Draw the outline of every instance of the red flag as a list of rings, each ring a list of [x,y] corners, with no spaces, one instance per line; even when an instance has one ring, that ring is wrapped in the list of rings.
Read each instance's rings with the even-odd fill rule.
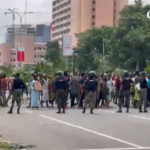
[[[20,62],[24,62],[25,60],[24,48],[20,47],[19,49],[18,47],[17,57],[18,55],[18,61]]]

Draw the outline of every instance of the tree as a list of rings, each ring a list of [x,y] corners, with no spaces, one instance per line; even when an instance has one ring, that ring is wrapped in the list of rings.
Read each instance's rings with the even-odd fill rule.
[[[83,33],[76,35],[79,41],[75,50],[76,58],[76,64],[78,68],[79,71],[88,71],[92,69],[92,70],[97,68],[97,64],[94,63],[94,60],[93,55],[96,53],[103,54],[103,41],[105,37],[104,34],[103,28],[93,28],[88,30]],[[105,53],[107,54],[107,50]]]
[[[58,41],[54,41],[52,42],[48,42],[46,46],[47,47],[46,52],[45,59],[49,62],[53,63],[54,66],[57,66],[59,64],[60,58],[61,49],[60,49]]]
[[[64,70],[65,68],[65,59],[61,52],[61,49],[60,49],[58,41],[54,41],[52,42],[48,42],[47,44],[47,48],[45,58],[48,63],[52,63],[52,67],[54,72],[56,72],[58,70]]]
[[[150,75],[150,61],[147,61],[147,65],[145,69],[143,70]]]
[[[121,68],[116,68],[114,72],[114,75],[116,75],[120,77],[123,77],[124,73],[124,70],[120,69]]]
[[[93,56],[94,58],[94,63],[99,66],[97,67],[96,72],[100,75],[105,73],[111,70],[110,64],[109,64],[107,59],[105,56],[105,60],[101,54],[97,54]]]
[[[45,61],[40,60],[42,61],[39,61],[36,67],[35,68],[36,73],[37,72],[41,72],[46,74],[49,75],[49,74],[54,75],[55,73],[53,70],[53,66],[52,68],[53,64],[51,63],[49,63]]]
[[[0,72],[1,72],[5,73],[7,77],[8,77],[12,76],[13,72],[13,68],[11,66],[4,64],[6,65],[0,66]]]
[[[118,58],[116,62],[118,62],[120,67],[130,70],[134,70],[136,65],[136,64],[140,64],[141,69],[143,69],[146,64],[146,60],[149,60],[150,58],[148,54],[150,51],[150,43],[149,45],[150,37],[150,30],[149,32],[150,21],[147,17],[146,15],[148,11],[149,9],[150,11],[150,5],[143,6],[141,0],[136,0],[134,5],[129,5],[124,8],[120,13],[121,18],[120,16],[119,24],[115,31],[111,40],[112,49],[110,57],[113,61],[113,58]],[[119,55],[118,56],[118,57],[115,56]]]

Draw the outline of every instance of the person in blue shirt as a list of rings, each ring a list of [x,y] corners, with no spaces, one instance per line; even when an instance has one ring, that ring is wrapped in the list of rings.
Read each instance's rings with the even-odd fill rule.
[[[150,74],[148,77],[148,82],[147,80],[148,84],[147,93],[147,98],[148,106],[150,106]]]

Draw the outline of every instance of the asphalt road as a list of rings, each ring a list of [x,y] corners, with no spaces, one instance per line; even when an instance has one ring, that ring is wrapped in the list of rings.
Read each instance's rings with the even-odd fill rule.
[[[23,107],[20,115],[16,114],[16,107],[13,115],[7,114],[8,108],[0,108],[0,135],[3,135],[4,138],[12,142],[30,144],[36,145],[36,149],[35,147],[34,150],[96,150],[94,149],[101,150],[133,150],[131,149],[139,150],[141,149],[146,150],[146,149],[150,150],[150,113],[144,114],[145,113],[139,114],[137,109],[130,109],[130,113],[127,114],[125,111],[121,114],[116,113],[117,108],[95,110],[95,114],[92,115],[88,112],[91,110],[87,110],[86,114],[82,114],[80,109],[68,109],[65,114],[56,114],[56,108],[52,109],[53,108],[44,108],[39,110],[35,110],[27,109]]]

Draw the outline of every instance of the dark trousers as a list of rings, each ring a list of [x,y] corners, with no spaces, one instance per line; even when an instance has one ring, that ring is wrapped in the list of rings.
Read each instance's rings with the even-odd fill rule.
[[[72,107],[76,104],[74,103],[76,98],[77,100],[78,98],[78,94],[76,93],[70,93],[71,99],[71,107]]]
[[[124,99],[123,100],[125,99],[127,101],[125,101],[127,109],[129,109],[130,105],[130,97],[131,93],[130,90],[125,90],[124,89],[123,94]]]
[[[102,99],[101,106],[107,106],[108,107],[109,106],[108,101],[108,94],[106,93],[102,93]]]
[[[115,103],[117,104],[117,101],[119,97],[119,94],[120,90],[116,88],[115,91],[115,97],[114,95],[115,99]]]
[[[147,104],[147,89],[141,89],[140,92],[140,97],[139,108],[142,109],[142,104],[144,101],[144,110],[146,110]]]
[[[122,105],[124,104],[124,100],[123,91],[121,91],[119,95],[119,99],[118,104],[119,110],[122,110]]]
[[[122,105],[124,105],[124,98],[126,101],[126,105],[127,109],[129,109],[130,103],[130,94],[131,94],[130,90],[123,90],[125,91],[121,91],[119,95],[119,101],[118,105],[120,110],[122,109]]]
[[[99,107],[100,102],[102,99],[102,92],[100,90],[99,95],[96,100],[96,105],[95,106],[96,108]]]
[[[56,99],[59,112],[60,110],[61,112],[61,107],[62,107],[64,111],[66,106],[65,92],[64,90],[60,89],[59,88],[56,92]]]
[[[79,103],[79,107],[83,107],[83,101],[85,97],[85,93],[81,93],[80,102]]]
[[[13,91],[12,99],[11,110],[12,111],[13,111],[14,105],[15,101],[16,102],[18,107],[18,111],[19,111],[21,106],[21,102],[22,90],[21,89],[17,89]]]

